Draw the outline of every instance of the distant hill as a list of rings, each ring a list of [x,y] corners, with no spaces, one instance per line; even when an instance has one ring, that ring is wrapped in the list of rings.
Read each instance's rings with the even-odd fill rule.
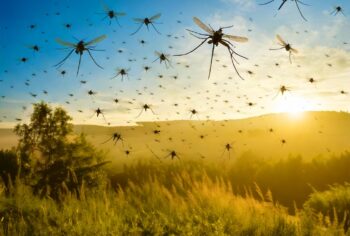
[[[230,153],[230,158],[247,153],[253,154],[263,158],[286,157],[290,155],[301,155],[305,158],[311,158],[319,155],[326,156],[340,153],[350,149],[350,114],[342,112],[307,112],[298,117],[293,117],[288,114],[273,114],[239,120],[217,121],[175,121],[153,122],[140,122],[137,126],[107,127],[88,125],[75,125],[74,129],[76,133],[85,133],[88,139],[95,144],[98,148],[107,152],[109,157],[115,160],[123,160],[150,157],[154,158],[152,152],[162,159],[172,150],[176,150],[180,158],[199,158],[212,159],[229,158],[228,152],[224,152],[226,143],[232,144],[233,149]],[[10,129],[0,129],[0,148],[8,148],[16,144],[16,137]],[[124,141],[114,144],[112,140],[106,142],[115,132],[121,133]],[[129,157],[125,153],[126,149],[131,151]],[[161,131],[157,135],[156,131]]]

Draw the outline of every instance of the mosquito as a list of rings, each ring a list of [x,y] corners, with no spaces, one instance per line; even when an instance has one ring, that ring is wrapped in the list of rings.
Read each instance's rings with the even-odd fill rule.
[[[114,133],[113,133],[112,137],[103,142],[102,144],[104,144],[110,141],[111,140],[113,141],[115,145],[119,142],[117,141],[121,141],[123,146],[124,146],[124,139],[123,139],[121,134],[116,132]]]
[[[233,148],[232,143],[230,143],[232,144],[228,143],[226,144],[225,145],[224,149],[223,153],[222,153],[220,158],[224,155],[226,151],[228,152],[228,156],[230,160],[230,153]]]
[[[301,11],[299,4],[300,4],[307,6],[311,6],[307,4],[306,4],[300,0],[292,0],[290,1],[294,1],[299,12],[299,13],[304,20],[307,21],[307,19],[306,19]],[[281,10],[281,9],[288,0],[282,0],[282,2],[279,7],[278,10],[278,11]],[[266,5],[271,3],[275,1],[274,0],[270,0],[270,1],[264,3],[258,4],[261,5]]]
[[[128,72],[130,71],[130,68],[126,69],[122,68],[118,68],[117,71],[116,75],[111,78],[112,79],[117,78],[115,77],[121,76],[121,80],[123,81],[124,80],[124,76],[127,76],[125,77],[129,78]]]
[[[292,62],[291,57],[293,53],[297,54],[299,52],[294,48],[292,48],[291,44],[287,43],[282,39],[280,35],[277,34],[276,37],[278,41],[278,42],[282,47],[274,49],[269,49],[272,50],[278,50],[285,49],[288,53],[289,51],[289,60],[292,65]]]
[[[104,111],[103,113],[102,109],[98,108],[94,111],[94,114],[91,118],[96,114],[96,117],[99,117],[101,115],[106,123],[108,124],[108,123],[104,115]]]
[[[155,51],[155,55],[158,57],[152,62],[154,62],[158,60],[159,60],[161,64],[163,61],[166,66],[167,69],[170,65],[171,68],[171,63],[169,59],[170,55],[169,54],[165,54],[157,51]]]
[[[196,116],[199,121],[198,112],[196,109],[192,109],[190,111],[191,114],[190,117],[191,120],[193,116]]]
[[[84,51],[87,51],[92,60],[99,68],[104,69],[99,65],[97,64],[90,51],[101,51],[95,49],[95,46],[90,46],[99,42],[100,42],[106,38],[106,35],[102,35],[90,41],[86,42],[83,41],[85,40],[81,40],[77,43],[76,44],[69,42],[64,41],[58,38],[57,37],[56,42],[60,44],[69,48],[73,48],[71,50],[65,58],[55,65],[58,68],[64,64],[64,63],[71,55],[74,52],[79,55],[79,61],[76,76],[78,76],[80,68],[81,60]]]
[[[152,110],[151,105],[147,104],[144,104],[144,106],[143,104],[140,112],[136,118],[140,117],[143,112],[147,112],[147,110],[149,110],[155,115],[154,111]]]
[[[274,98],[276,98],[281,92],[282,97],[286,91],[287,92],[291,91],[292,90],[288,87],[284,85],[283,85],[279,87],[278,92]]]
[[[249,59],[239,54],[232,49],[234,46],[229,40],[242,43],[248,41],[248,38],[244,37],[229,35],[223,33],[223,29],[230,28],[234,26],[221,27],[215,32],[211,27],[206,25],[196,17],[193,17],[193,22],[207,33],[200,33],[190,30],[186,30],[193,36],[199,39],[204,40],[200,44],[190,51],[186,53],[182,54],[178,54],[174,56],[182,56],[190,54],[196,50],[206,42],[208,41],[208,44],[212,44],[211,57],[209,72],[208,79],[210,78],[212,66],[214,52],[215,46],[219,46],[219,43],[227,48],[229,52],[231,61],[236,72],[238,76],[243,80],[243,78],[239,73],[236,67],[235,62],[239,64],[234,57],[234,54],[242,58]]]
[[[335,16],[339,14],[340,13],[344,15],[345,17],[344,11],[343,13],[343,8],[341,6],[338,6],[334,7],[334,9],[331,13],[331,15]]]
[[[123,12],[117,12],[109,8],[107,5],[103,4],[103,6],[105,13],[102,13],[106,15],[102,20],[106,20],[104,19],[109,18],[109,25],[111,25],[112,20],[115,19],[118,25],[121,27],[120,23],[119,22],[118,17],[124,16],[127,14]]]
[[[149,25],[151,25],[155,31],[159,34],[162,34],[156,29],[155,25],[154,27],[155,22],[153,22],[161,17],[161,13],[159,13],[149,18],[134,18],[134,21],[140,24],[140,25],[137,30],[133,33],[130,35],[133,35],[137,33],[142,27],[144,24],[147,28],[148,31],[149,29]]]

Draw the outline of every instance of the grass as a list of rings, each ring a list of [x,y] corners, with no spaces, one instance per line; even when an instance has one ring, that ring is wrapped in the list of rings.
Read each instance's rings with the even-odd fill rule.
[[[305,209],[296,210],[296,214],[292,215],[288,213],[287,209],[273,200],[273,195],[270,191],[264,192],[256,183],[254,188],[247,188],[244,195],[235,193],[231,182],[221,177],[214,177],[212,168],[205,169],[201,166],[194,167],[194,163],[176,163],[170,163],[162,169],[151,163],[139,163],[125,169],[125,178],[131,170],[140,172],[134,174],[139,177],[131,178],[115,189],[110,185],[102,189],[92,190],[84,189],[81,200],[70,194],[60,203],[48,198],[41,199],[33,195],[28,187],[19,183],[14,189],[11,197],[6,197],[3,190],[0,195],[0,235],[243,235],[344,235],[344,225],[341,220],[328,222],[324,220],[330,214],[326,211],[318,211],[319,202],[338,202],[333,199],[343,199],[341,207],[348,206],[350,186],[346,185],[323,192],[315,192],[305,204]],[[332,191],[337,193],[335,197]],[[148,171],[153,168],[154,172]]]

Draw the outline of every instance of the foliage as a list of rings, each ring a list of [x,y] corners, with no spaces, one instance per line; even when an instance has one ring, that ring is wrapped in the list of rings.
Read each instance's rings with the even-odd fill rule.
[[[7,196],[11,191],[12,186],[15,181],[19,171],[19,161],[17,157],[16,152],[13,150],[0,150],[0,177],[5,187],[6,192]]]
[[[309,199],[305,202],[304,206],[310,213],[314,217],[322,222],[331,226],[335,224],[336,225],[343,225],[345,231],[348,231],[350,224],[350,184],[346,183],[345,185],[335,185],[331,186],[329,190],[323,192],[317,191],[310,195]]]
[[[48,196],[57,200],[61,200],[69,192],[74,192],[79,198],[80,194],[80,188],[85,184],[89,187],[96,187],[101,184],[104,176],[103,172],[100,167],[107,163],[103,158],[102,153],[96,151],[92,145],[88,143],[83,135],[75,138],[72,132],[71,117],[61,108],[57,108],[53,109],[46,104],[42,102],[34,105],[34,110],[29,124],[20,124],[15,127],[15,133],[20,137],[17,149],[19,154],[21,167],[24,171],[19,174],[24,177],[33,188],[35,194],[39,194],[42,196]]]

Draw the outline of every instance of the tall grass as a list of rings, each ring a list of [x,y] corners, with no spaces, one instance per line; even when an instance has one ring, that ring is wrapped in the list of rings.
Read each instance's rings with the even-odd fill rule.
[[[124,187],[119,187],[115,192],[110,185],[105,189],[90,191],[85,189],[83,197],[79,200],[73,195],[69,195],[60,203],[48,198],[41,199],[33,195],[27,186],[17,183],[11,198],[7,198],[3,192],[0,195],[0,235],[243,235],[345,235],[341,224],[330,226],[311,217],[306,217],[307,213],[303,211],[294,216],[289,215],[285,208],[272,201],[272,197],[267,197],[257,185],[255,191],[262,195],[259,201],[251,195],[253,190],[247,191],[246,196],[239,196],[235,194],[230,183],[221,178],[212,179],[203,170],[195,179],[186,171],[181,171],[176,174],[172,174],[172,183],[164,184],[163,176],[150,175],[144,176],[142,183],[128,181]]]

